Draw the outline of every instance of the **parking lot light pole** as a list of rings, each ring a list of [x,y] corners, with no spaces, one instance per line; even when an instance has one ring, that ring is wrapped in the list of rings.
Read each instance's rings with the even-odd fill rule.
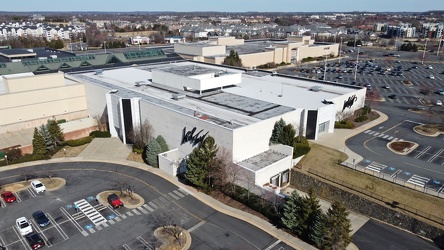
[[[437,51],[437,56],[439,56],[439,53],[441,48],[442,38],[439,40],[438,50]]]
[[[342,47],[342,37],[340,37],[340,41],[339,52],[339,65],[341,63],[341,59]]]
[[[6,165],[8,165],[8,159],[7,155],[5,155]]]
[[[323,74],[324,73],[323,78],[324,82],[326,79],[326,69],[327,65],[326,67],[327,61],[327,50],[329,50],[329,47],[325,48],[324,49],[325,58],[324,65],[324,70]]]
[[[424,64],[425,54],[427,46],[428,38],[426,38],[425,42],[424,51],[423,49],[423,54],[421,62],[421,64]]]
[[[355,65],[355,70],[354,74],[355,72],[354,76],[354,80],[355,82],[357,78],[357,74],[359,59],[359,54],[361,45],[357,45],[358,48],[357,53],[357,57]]]

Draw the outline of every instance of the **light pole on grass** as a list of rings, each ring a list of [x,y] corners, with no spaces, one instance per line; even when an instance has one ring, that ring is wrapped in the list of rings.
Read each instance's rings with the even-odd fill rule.
[[[7,155],[5,155],[6,165],[8,165],[8,159]]]
[[[341,59],[342,49],[342,37],[340,37],[340,41],[339,52],[339,65],[341,63]]]

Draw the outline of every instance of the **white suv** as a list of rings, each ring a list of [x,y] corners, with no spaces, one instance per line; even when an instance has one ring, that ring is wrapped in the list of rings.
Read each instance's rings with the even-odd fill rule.
[[[46,191],[46,187],[38,180],[34,180],[31,182],[31,186],[36,193],[40,193]]]
[[[440,100],[436,100],[436,105],[438,106],[442,106],[442,101]]]

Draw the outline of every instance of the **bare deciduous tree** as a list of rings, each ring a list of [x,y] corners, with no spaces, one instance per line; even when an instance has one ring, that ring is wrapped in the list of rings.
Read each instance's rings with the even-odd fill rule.
[[[121,179],[117,179],[114,183],[110,184],[112,185],[112,189],[115,189],[119,191],[120,192],[120,196],[124,196],[127,195],[123,192],[126,190],[131,187],[127,181]]]
[[[232,154],[230,150],[224,147],[220,147],[214,160],[213,170],[214,183],[219,186],[223,188],[227,188],[229,192],[234,193],[235,191],[236,184],[239,180],[240,171],[240,167],[232,161]]]
[[[181,226],[189,220],[182,218],[176,218],[172,215],[183,217],[187,215],[182,212],[178,211],[158,211],[147,216],[145,220],[147,224],[151,226],[155,229],[161,227],[162,229],[161,233],[169,236],[173,236],[176,241],[179,245],[183,245],[183,237],[182,232],[185,230]]]
[[[130,132],[128,137],[132,142],[134,146],[134,148],[141,149],[145,148],[148,142],[152,137],[153,139],[154,130],[152,126],[149,122],[150,121],[146,120],[139,126],[134,127],[133,131]]]

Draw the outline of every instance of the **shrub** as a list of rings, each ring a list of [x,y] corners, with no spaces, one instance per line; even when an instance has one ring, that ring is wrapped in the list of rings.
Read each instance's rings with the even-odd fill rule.
[[[67,122],[66,119],[61,119],[56,121],[58,125],[59,124],[66,123]]]
[[[363,122],[369,119],[368,118],[366,115],[362,115],[354,119],[355,122]]]
[[[341,121],[336,121],[335,124],[335,128],[342,129],[340,128],[353,129],[355,127],[354,123],[352,121],[348,120],[343,120]]]
[[[111,137],[111,135],[109,131],[93,131],[88,135],[94,138],[107,138]]]
[[[6,150],[6,155],[8,159],[8,161],[14,161],[20,158],[22,153],[21,149],[17,148],[12,148],[14,149],[11,149],[7,151]]]
[[[74,140],[65,141],[65,145],[72,147],[75,147],[90,143],[94,137],[88,136],[86,137],[85,137]]]
[[[364,106],[364,107],[360,109],[361,113],[361,115],[366,115],[370,113],[371,112],[371,108],[368,106]]]
[[[140,149],[133,147],[133,152],[137,154],[143,154],[144,150],[145,149]]]
[[[298,136],[294,138],[293,149],[293,159],[294,159],[303,155],[307,154],[311,149],[309,145],[308,141],[305,137],[301,136]]]

